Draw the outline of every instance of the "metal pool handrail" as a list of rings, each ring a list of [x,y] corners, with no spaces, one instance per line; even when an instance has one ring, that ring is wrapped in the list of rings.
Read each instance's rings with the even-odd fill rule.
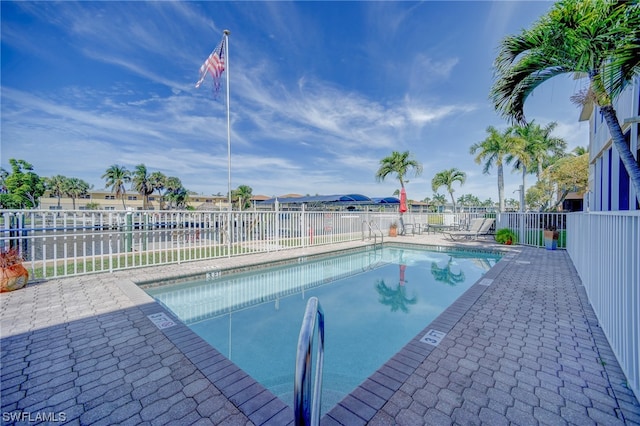
[[[384,242],[384,235],[377,225],[372,220],[371,222],[363,221],[362,234],[362,239],[364,242],[365,236],[364,230],[365,231],[364,225],[367,225],[369,229],[369,238],[371,238],[371,234],[373,233],[374,237],[374,248],[377,243],[377,235],[375,231],[376,231],[380,232],[381,238],[381,244],[385,243]],[[374,225],[376,229],[372,229]]]
[[[311,297],[308,302],[300,331],[297,350],[294,385],[294,401],[295,425],[319,425],[322,384],[322,376],[324,349],[324,314],[317,297]],[[316,351],[315,383],[312,397],[311,393],[311,353],[316,323],[316,316],[318,320],[318,334],[319,340]]]

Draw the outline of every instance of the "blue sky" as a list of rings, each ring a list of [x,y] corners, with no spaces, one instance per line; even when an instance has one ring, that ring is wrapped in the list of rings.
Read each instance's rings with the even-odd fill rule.
[[[246,184],[261,195],[359,193],[374,197],[391,195],[399,185],[393,176],[380,183],[374,179],[380,160],[392,152],[409,150],[425,169],[420,177],[408,176],[407,196],[417,200],[432,196],[431,179],[437,172],[454,167],[467,173],[467,182],[456,190],[455,197],[469,193],[498,201],[496,170],[485,176],[468,151],[471,145],[485,139],[488,124],[502,129],[509,124],[494,111],[487,97],[492,81],[492,65],[500,39],[527,27],[552,6],[551,2],[494,1],[360,2],[1,2],[1,166],[8,170],[10,157],[29,161],[40,176],[62,175],[82,178],[97,188],[104,188],[103,172],[114,163],[131,169],[143,162],[149,170],[179,177],[187,189],[202,194],[227,193],[228,183],[225,91],[215,99],[210,78],[197,90],[198,69],[229,28],[229,67],[231,126],[231,188]],[[568,98],[586,84],[569,76],[553,78],[535,91],[525,107],[526,118],[544,125],[555,120],[558,124],[554,135],[566,139],[569,149],[588,145],[588,123],[578,123],[579,110]],[[521,175],[505,170],[506,196],[516,198]],[[528,175],[527,187],[536,180]]]

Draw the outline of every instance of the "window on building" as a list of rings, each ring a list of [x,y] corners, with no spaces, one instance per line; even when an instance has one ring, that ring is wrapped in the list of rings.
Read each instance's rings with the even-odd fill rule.
[[[105,199],[110,200],[115,200],[115,196],[113,195],[105,195]]]
[[[155,201],[155,197],[150,196],[148,199],[150,201]]]
[[[126,198],[131,201],[137,200],[137,196],[131,196],[131,195]]]

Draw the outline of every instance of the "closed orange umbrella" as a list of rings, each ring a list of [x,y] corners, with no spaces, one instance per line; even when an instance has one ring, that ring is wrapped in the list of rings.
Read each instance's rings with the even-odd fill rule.
[[[407,205],[406,192],[404,188],[402,188],[400,194],[400,203],[399,212],[402,213],[406,212],[407,210]]]

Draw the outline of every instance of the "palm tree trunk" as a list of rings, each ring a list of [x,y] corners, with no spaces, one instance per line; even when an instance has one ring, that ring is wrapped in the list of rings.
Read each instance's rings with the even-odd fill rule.
[[[611,135],[613,143],[617,150],[621,160],[628,174],[636,195],[637,202],[640,202],[640,165],[639,165],[631,152],[630,148],[627,144],[615,111],[612,105],[601,106],[601,110],[603,114]]]
[[[401,229],[400,231],[400,235],[405,235],[405,226],[403,218],[403,212],[400,212],[399,219]],[[399,176],[399,181],[401,185],[401,189],[404,189],[404,184],[401,176]]]
[[[499,205],[499,209],[500,213],[505,211],[504,190],[504,180],[503,169],[502,165],[498,165],[498,189]]]
[[[452,201],[453,207],[453,213],[456,213],[456,207],[455,200],[453,196],[453,192],[450,192],[450,196]]]

